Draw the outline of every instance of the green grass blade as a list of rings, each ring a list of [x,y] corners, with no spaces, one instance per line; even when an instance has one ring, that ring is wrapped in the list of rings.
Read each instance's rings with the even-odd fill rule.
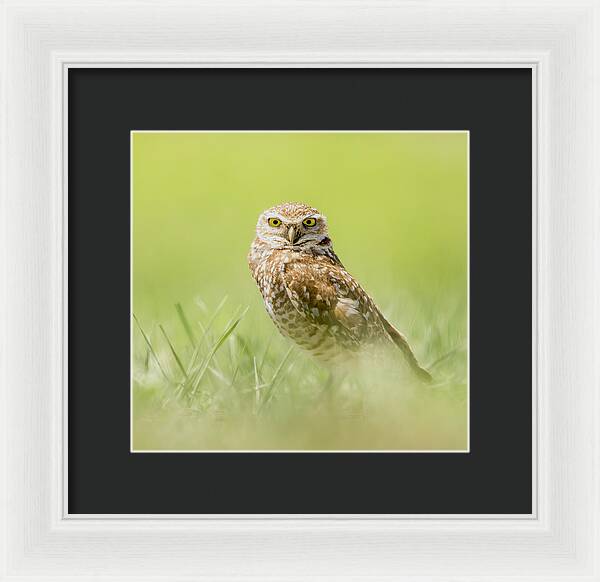
[[[193,347],[195,348],[197,342],[190,324],[180,303],[176,303],[175,308],[181,323]]]
[[[201,297],[196,297],[195,302],[198,307],[202,312],[207,313],[208,313],[208,309],[206,304],[202,299]]]
[[[176,351],[165,330],[161,323],[159,324],[159,328],[162,333],[164,338],[169,346],[170,349],[178,366],[186,379],[187,377],[187,373]]]
[[[261,384],[256,362],[256,357],[253,357],[253,367],[255,383],[255,387],[257,387]]]
[[[164,369],[155,351],[149,338],[143,329],[140,323],[135,314],[132,315],[152,355],[155,361],[161,372],[167,381],[171,383],[172,381],[167,374]]]
[[[236,309],[235,315],[228,321],[226,328],[237,318],[240,317],[244,317],[247,312],[249,308],[248,307],[242,308],[241,306]],[[224,374],[223,369],[219,361],[219,355],[214,360],[214,365],[218,371]],[[243,339],[238,336],[237,337],[235,333],[231,333],[229,337],[230,340],[237,340],[244,344]],[[229,343],[230,345],[235,342],[231,341]],[[222,351],[218,354],[221,355]]]
[[[236,366],[236,367],[232,376],[232,378],[229,387],[232,388],[234,387],[238,374],[239,370],[239,366]]]
[[[254,381],[255,379],[255,411],[260,405],[260,390],[259,388],[260,384],[259,375],[256,362],[256,357],[253,357]]]
[[[214,344],[198,368],[194,371],[191,392],[192,399],[195,395],[199,385],[207,369],[210,362],[219,349],[239,324],[249,309],[246,308],[243,313],[234,320],[225,330]]]
[[[205,327],[201,322],[198,322],[202,330],[202,335],[196,346],[188,364],[187,371],[188,376],[191,374],[192,370],[196,364],[197,359],[200,352],[201,347],[205,340],[208,340],[208,336],[210,329],[216,318],[218,314],[222,309],[227,299],[226,295],[221,301],[217,307],[215,311],[209,320]]]
[[[262,401],[261,410],[271,399],[275,391],[276,383],[280,376],[284,366],[286,363],[293,350],[293,345],[288,350],[285,355],[282,359],[273,376],[268,386],[265,390],[265,395]]]
[[[206,335],[212,326],[218,315],[219,315],[228,299],[226,294],[221,301],[220,301],[204,329],[204,335]]]
[[[459,346],[451,350],[439,357],[433,362],[429,364],[428,368],[433,369],[434,368],[443,362],[451,358],[455,355],[466,350],[465,346]]]
[[[262,373],[263,368],[265,364],[270,347],[275,336],[275,334],[273,331],[270,335],[267,343],[258,369],[260,375],[260,373]]]
[[[224,384],[229,384],[229,380],[228,379],[221,371],[217,369],[213,366],[209,366],[208,369],[214,377]]]

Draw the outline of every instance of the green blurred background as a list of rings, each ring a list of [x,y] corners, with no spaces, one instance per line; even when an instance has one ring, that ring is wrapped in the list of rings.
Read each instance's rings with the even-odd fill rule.
[[[379,302],[393,301],[398,292],[466,294],[467,252],[467,133],[133,133],[133,275],[134,311],[141,317],[163,318],[175,302],[200,296],[209,304],[228,294],[233,302],[258,304],[260,298],[246,266],[246,257],[254,232],[257,216],[266,208],[285,201],[301,201],[313,205],[328,217],[334,248],[348,269]]]
[[[411,340],[424,365],[467,342],[468,138],[467,132],[445,133],[186,133],[134,132],[133,138],[133,311],[152,337],[156,323],[163,323],[170,334],[178,336],[174,305],[201,306],[209,313],[226,294],[231,307],[242,305],[250,308],[238,331],[259,343],[271,336],[273,327],[264,310],[261,298],[245,262],[258,216],[264,209],[285,201],[301,201],[314,206],[327,216],[334,248],[343,263],[392,320]],[[139,334],[134,334],[134,355],[143,358],[146,347]],[[285,349],[285,339],[277,337],[278,349]],[[466,425],[463,406],[460,426]]]

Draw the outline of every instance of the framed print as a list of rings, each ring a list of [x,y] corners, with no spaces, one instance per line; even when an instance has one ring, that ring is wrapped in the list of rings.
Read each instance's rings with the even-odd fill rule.
[[[424,6],[393,2],[180,3],[5,3],[3,7],[2,228],[3,243],[2,438],[2,579],[282,579],[516,579],[599,580],[598,388],[598,152],[597,1],[576,4],[436,3]]]

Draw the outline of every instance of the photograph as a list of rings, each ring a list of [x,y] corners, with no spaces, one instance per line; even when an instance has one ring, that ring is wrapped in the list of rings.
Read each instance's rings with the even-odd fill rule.
[[[167,131],[135,130],[131,132],[131,452],[469,452],[469,131]]]
[[[401,582],[600,582],[600,203],[600,73],[600,0],[502,0],[453,2],[257,1],[6,0],[0,10],[4,64],[0,64],[0,127],[0,231],[1,275],[0,422],[0,473],[0,581],[58,581]]]

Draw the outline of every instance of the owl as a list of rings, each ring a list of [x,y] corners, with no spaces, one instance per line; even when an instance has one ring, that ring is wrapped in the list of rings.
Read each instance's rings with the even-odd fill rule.
[[[284,203],[266,210],[259,216],[255,237],[248,256],[250,270],[260,290],[266,310],[279,331],[321,362],[332,365],[344,361],[372,347],[389,345],[398,348],[415,375],[423,381],[431,381],[431,376],[418,362],[407,340],[383,315],[372,299],[346,270],[334,251],[328,231],[327,219],[316,209],[301,203]]]

